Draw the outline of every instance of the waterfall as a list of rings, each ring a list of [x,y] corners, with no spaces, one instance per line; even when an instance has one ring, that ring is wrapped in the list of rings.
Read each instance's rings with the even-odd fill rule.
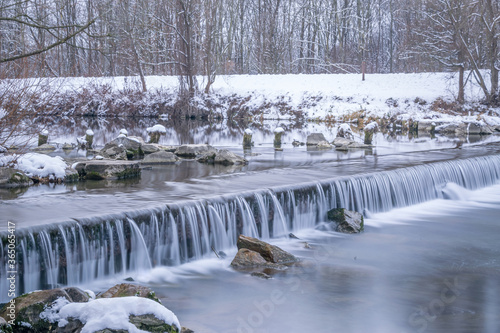
[[[296,230],[312,227],[325,220],[328,209],[341,207],[362,212],[381,212],[443,197],[442,190],[448,183],[454,183],[468,189],[473,190],[495,184],[500,178],[500,155],[480,157],[428,164],[393,170],[325,180],[317,182],[256,191],[201,200],[185,201],[152,209],[84,219],[17,230],[17,250],[18,294],[34,290],[51,288],[63,285],[75,285],[114,275],[147,270],[158,265],[171,266],[202,258],[211,254],[213,248],[218,251],[235,246],[238,234],[262,238],[281,237]],[[6,268],[0,272],[0,291],[7,290]],[[1,253],[7,252],[7,234],[0,234],[2,241]],[[6,255],[1,255],[1,267],[6,267]],[[6,292],[1,295],[5,302]]]

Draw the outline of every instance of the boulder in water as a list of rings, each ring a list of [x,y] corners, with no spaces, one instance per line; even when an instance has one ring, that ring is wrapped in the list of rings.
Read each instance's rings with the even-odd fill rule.
[[[216,149],[213,147],[207,144],[193,144],[191,145],[185,145],[179,146],[175,152],[176,155],[183,158],[195,158],[204,154],[212,153],[216,153]]]
[[[231,261],[231,266],[237,268],[245,268],[262,266],[266,266],[268,263],[259,253],[248,249],[239,249],[232,262]]]
[[[313,133],[307,136],[306,145],[309,146],[317,146],[322,142],[327,141],[325,137],[322,133]]]
[[[152,153],[148,155],[143,159],[142,164],[150,165],[157,164],[172,164],[176,163],[179,159],[176,155],[170,152],[162,151],[157,151],[159,152]]]
[[[337,208],[331,210],[327,212],[328,219],[337,223],[336,231],[344,233],[358,233],[364,230],[364,220],[363,215],[357,212],[348,210],[344,208]]]
[[[262,241],[258,239],[241,235],[240,235],[237,241],[237,245],[238,249],[248,249],[256,252],[260,254],[267,262],[279,264],[290,264],[295,263],[299,261],[295,256],[285,251],[278,247]]]
[[[139,177],[141,172],[139,166],[139,162],[133,161],[102,160],[89,160],[91,161],[78,162],[74,167],[78,172],[81,179],[91,180],[116,179],[122,179]]]
[[[119,136],[119,137],[107,143],[104,147],[100,152],[101,155],[108,158],[119,159],[139,159],[143,157],[144,153],[141,147],[145,144],[143,138],[133,137]],[[125,157],[123,152],[123,151],[125,151]]]
[[[230,151],[225,149],[220,150],[212,151],[203,154],[197,158],[197,161],[201,163],[217,164],[228,165],[239,165],[248,163],[248,161],[242,157],[237,155]]]

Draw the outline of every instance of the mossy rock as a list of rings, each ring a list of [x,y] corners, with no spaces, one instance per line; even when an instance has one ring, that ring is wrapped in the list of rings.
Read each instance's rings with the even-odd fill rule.
[[[98,296],[98,298],[106,298],[125,297],[134,296],[146,298],[150,299],[159,303],[162,303],[156,296],[154,291],[147,287],[139,285],[127,283],[123,283],[114,286]]]
[[[364,219],[363,215],[357,212],[348,210],[344,208],[336,208],[327,212],[328,219],[336,223],[337,225],[336,231],[344,233],[358,233],[364,230]]]
[[[17,333],[48,332],[53,331],[57,325],[40,318],[40,314],[48,307],[52,305],[56,300],[62,297],[71,302],[87,302],[89,298],[84,292],[77,288],[66,288],[62,289],[55,289],[38,291],[22,295],[14,299],[15,309],[15,314],[9,313],[9,307],[11,303],[7,303],[0,311],[0,317],[4,318],[8,322],[14,319],[13,331]]]
[[[6,168],[2,167],[0,170],[0,187],[12,188],[17,187],[24,187],[32,185],[33,181],[21,171],[16,169],[10,168]]]

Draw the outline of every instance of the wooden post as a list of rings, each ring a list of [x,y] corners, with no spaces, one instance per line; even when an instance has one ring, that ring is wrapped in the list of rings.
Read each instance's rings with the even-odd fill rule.
[[[362,81],[365,81],[366,64],[366,61],[362,61]]]

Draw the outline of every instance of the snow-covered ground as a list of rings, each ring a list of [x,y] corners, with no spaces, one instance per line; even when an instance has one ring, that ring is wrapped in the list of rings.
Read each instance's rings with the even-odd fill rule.
[[[461,108],[453,102],[457,94],[457,80],[454,73],[416,73],[412,74],[368,74],[363,82],[360,74],[274,75],[234,75],[218,76],[209,95],[199,93],[194,100],[194,107],[210,108],[212,113],[226,115],[227,110],[234,109],[233,116],[258,116],[264,119],[294,119],[299,114],[310,120],[325,120],[346,121],[351,120],[353,115],[376,118],[384,118],[396,117],[401,120],[414,119],[412,120],[431,119],[444,122],[483,121],[491,125],[500,125],[498,117],[500,109],[488,109],[480,104],[482,93],[479,87],[471,80],[466,87],[466,96],[467,104]],[[102,105],[126,105],[137,102],[137,96],[132,97],[125,92],[140,91],[139,77],[111,77],[107,78],[79,78],[47,79],[63,99],[86,91],[94,103],[88,103],[95,107],[95,101],[102,100]],[[141,105],[146,109],[150,106],[166,105],[173,106],[176,101],[179,79],[175,76],[147,76],[146,81],[148,93],[143,95]],[[201,92],[204,86],[204,77],[197,77]],[[105,115],[106,109],[101,109],[97,114]],[[147,110],[144,114],[153,115],[155,111]],[[442,100],[446,103],[433,104],[437,100]],[[487,111],[490,116],[482,115]],[[118,96],[112,94],[122,92]]]

